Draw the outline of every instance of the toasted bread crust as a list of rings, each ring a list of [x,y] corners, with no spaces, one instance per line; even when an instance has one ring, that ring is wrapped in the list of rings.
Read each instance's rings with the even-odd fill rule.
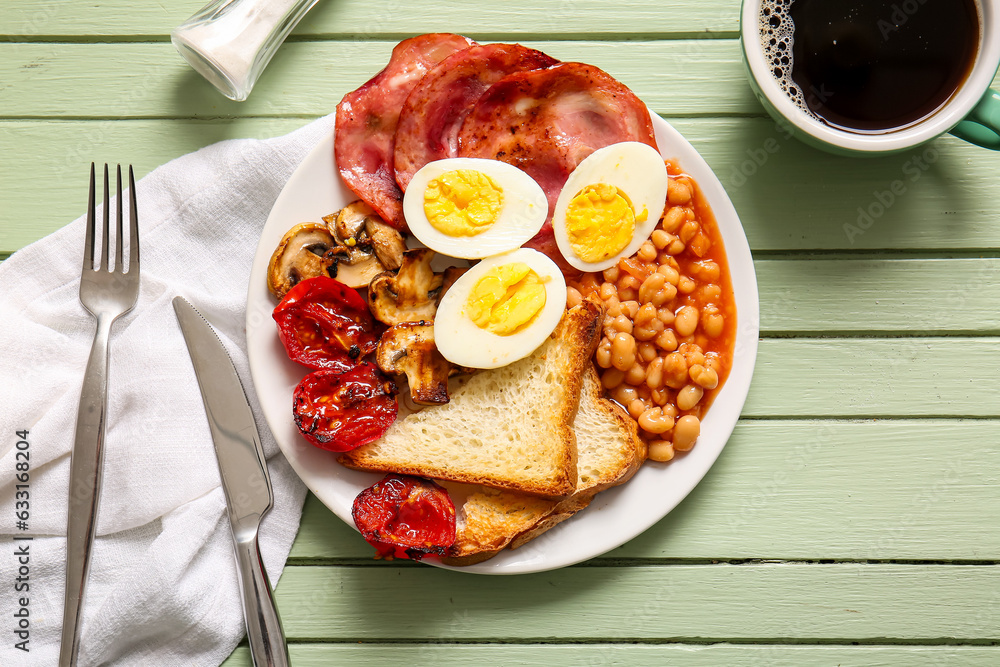
[[[459,528],[456,542],[442,562],[455,566],[471,565],[492,558],[505,548],[518,548],[586,507],[598,492],[625,482],[633,476],[646,457],[646,446],[638,434],[637,424],[620,406],[604,397],[599,377],[591,365],[582,384],[579,411],[573,425],[578,438],[578,467],[586,470],[579,475],[576,491],[562,500],[546,502],[520,494],[491,492],[483,489],[471,492],[458,510]]]
[[[516,549],[547,531],[558,524],[570,518],[589,504],[592,496],[582,500],[582,504],[574,509],[566,511],[555,511],[540,522],[530,530],[522,533],[512,540],[508,546],[509,549]]]
[[[590,411],[600,420],[607,420],[615,424],[620,438],[621,446],[617,448],[603,448],[602,454],[611,461],[606,460],[596,476],[579,482],[577,490],[573,495],[566,499],[567,503],[575,497],[587,494],[592,496],[601,491],[626,482],[636,473],[647,456],[646,445],[639,435],[637,422],[619,405],[613,401],[604,397],[600,379],[595,369],[591,366],[588,373],[589,377],[582,390],[589,393],[581,397],[581,406],[586,402]],[[609,424],[609,429],[614,428]]]
[[[454,393],[449,404],[430,407],[396,422],[382,439],[341,455],[340,462],[349,468],[407,474],[470,484],[475,484],[553,499],[561,499],[577,490],[576,440],[572,426],[578,407],[583,375],[591,368],[590,360],[599,339],[602,314],[600,306],[586,302],[568,311],[547,341],[526,359],[504,368],[480,371]],[[520,451],[538,459],[538,471],[523,473],[523,460],[514,458],[501,438],[478,437],[473,451],[472,436],[461,429],[461,419],[484,418],[483,405],[492,405],[520,393],[528,394],[530,400],[542,403],[530,406],[538,415],[539,424],[519,425]],[[540,367],[549,385],[525,387],[517,385],[517,369]],[[451,439],[442,444],[433,434],[439,434],[443,423],[450,424]],[[483,430],[509,427],[489,423]],[[473,453],[479,455],[478,461],[471,461]]]
[[[512,537],[533,529],[550,514],[559,501],[543,499],[519,493],[500,491],[486,487],[476,486],[466,490],[465,498],[456,502],[456,522],[461,526],[458,538],[443,563],[455,565],[473,564],[491,557],[507,546]],[[452,487],[448,489],[454,500],[463,495]]]

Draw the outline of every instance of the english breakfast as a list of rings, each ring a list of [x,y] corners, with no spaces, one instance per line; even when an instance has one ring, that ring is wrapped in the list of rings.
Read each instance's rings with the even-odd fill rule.
[[[646,106],[625,86],[591,64],[563,63],[522,45],[479,45],[457,35],[431,33],[397,44],[386,68],[338,105],[333,151],[338,173],[360,200],[322,220],[295,224],[275,250],[267,273],[280,337],[291,359],[313,370],[294,391],[295,421],[307,441],[339,453],[343,466],[388,474],[355,501],[354,522],[383,557],[439,555],[445,563],[470,564],[522,544],[587,506],[596,493],[629,479],[646,458],[664,462],[695,445],[701,419],[732,366],[736,313],[721,236],[694,180],[659,152]]]

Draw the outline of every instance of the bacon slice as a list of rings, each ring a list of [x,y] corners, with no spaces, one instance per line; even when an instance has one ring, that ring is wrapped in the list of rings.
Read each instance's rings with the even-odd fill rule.
[[[538,234],[525,245],[545,253],[565,270],[569,270],[554,242],[551,220],[560,191],[571,171],[596,149],[622,141],[639,141],[657,148],[649,110],[628,88],[597,67],[581,63],[563,63],[547,68],[512,74],[498,81],[481,97],[463,122],[459,137],[459,156],[497,159],[519,167],[533,177],[545,191],[549,204],[548,219]]]
[[[394,157],[396,181],[404,191],[415,172],[431,161],[456,156],[458,149],[458,137],[463,122],[478,99],[494,84],[509,74],[547,67],[556,64],[557,60],[539,51],[516,44],[491,44],[470,47],[448,57],[428,72],[412,90],[400,114],[396,133]]]
[[[428,70],[452,54],[476,43],[464,37],[448,33],[432,33],[404,40],[396,46],[386,67],[358,89],[346,95],[337,107],[334,154],[337,168],[347,185],[385,220],[397,228],[405,230],[401,204],[402,193],[396,183],[393,162],[393,144],[399,113],[409,93]]]

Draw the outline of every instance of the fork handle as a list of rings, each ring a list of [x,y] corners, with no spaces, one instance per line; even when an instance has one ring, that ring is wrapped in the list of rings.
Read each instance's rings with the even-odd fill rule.
[[[90,568],[91,553],[95,532],[102,476],[106,418],[109,339],[113,317],[97,317],[97,329],[86,368],[77,420],[75,439],[71,460],[67,530],[66,585],[59,667],[71,667],[76,664],[79,647],[79,630],[85,586]]]

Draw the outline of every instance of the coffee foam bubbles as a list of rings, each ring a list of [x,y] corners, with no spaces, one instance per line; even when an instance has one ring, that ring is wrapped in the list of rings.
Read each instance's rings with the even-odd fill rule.
[[[804,111],[812,115],[807,105],[802,91],[792,78],[794,27],[790,12],[792,0],[763,0],[758,15],[760,41],[770,71],[788,98]]]

